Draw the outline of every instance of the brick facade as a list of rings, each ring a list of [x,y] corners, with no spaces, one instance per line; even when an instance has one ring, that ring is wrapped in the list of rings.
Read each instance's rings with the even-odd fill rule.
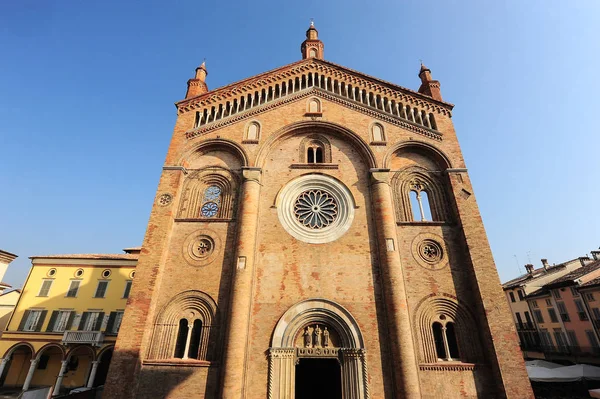
[[[421,74],[423,95],[322,60],[323,47],[313,26],[308,30],[303,60],[269,72],[177,103],[178,117],[153,206],[133,288],[118,339],[104,398],[186,397],[263,398],[293,397],[294,362],[310,351],[301,352],[303,332],[320,324],[332,331],[331,343],[341,364],[343,398],[533,397],[503,292],[451,119],[452,105],[441,101],[438,81],[430,81],[430,71]],[[294,237],[281,220],[282,190],[306,175],[331,177],[350,194],[353,216],[348,230],[328,243],[310,243]],[[175,345],[175,323],[166,335],[156,321],[179,293],[200,292],[213,299],[216,309],[210,330],[211,357],[203,359],[156,358],[152,346]],[[409,194],[403,187],[417,187],[421,180],[430,202],[433,220],[403,220],[400,216]],[[202,188],[224,181],[217,215],[203,218],[189,179],[197,179]],[[432,319],[455,331],[459,355],[440,361],[433,345]],[[303,139],[322,136],[323,151],[330,153],[330,163],[307,163]],[[331,303],[331,309],[303,309],[305,301],[316,298]],[[184,304],[180,317],[208,322]],[[373,123],[383,127],[383,137],[374,136]],[[214,245],[199,256],[196,244]],[[251,121],[256,121],[257,132],[247,132]],[[289,348],[277,346],[279,341],[296,343]]]

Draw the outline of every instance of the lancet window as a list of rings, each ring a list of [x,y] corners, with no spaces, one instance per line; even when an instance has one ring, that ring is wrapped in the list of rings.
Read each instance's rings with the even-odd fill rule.
[[[447,321],[446,315],[440,315],[439,320],[433,323],[432,327],[432,331],[435,344],[436,354],[439,361],[445,360],[446,361],[457,360],[460,358],[455,328],[453,321]]]
[[[199,318],[192,321],[185,318],[182,318],[179,323],[177,338],[174,355],[175,358],[188,359],[206,360],[206,354],[205,350],[201,351],[201,349],[206,349],[206,346],[201,342],[209,336],[203,336],[202,331],[202,322]]]

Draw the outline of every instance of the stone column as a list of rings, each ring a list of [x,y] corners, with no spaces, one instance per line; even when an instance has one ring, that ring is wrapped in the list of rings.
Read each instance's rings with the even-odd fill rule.
[[[29,361],[31,362],[31,364],[29,370],[22,388],[23,391],[27,391],[29,388],[32,379],[36,369],[39,359],[33,359]]]
[[[342,395],[344,399],[366,399],[366,392],[365,387],[367,382],[364,379],[363,369],[364,353],[363,349],[346,348],[340,349],[341,357]]]
[[[269,348],[268,386],[268,392],[267,399],[289,399],[294,397],[295,391],[296,350],[295,348]]]
[[[388,169],[371,169],[372,183],[372,197],[378,236],[383,288],[390,335],[390,344],[392,353],[393,369],[396,390],[395,397],[412,398],[420,398],[420,390],[418,372],[407,298],[402,266],[398,252],[397,233]]]
[[[188,330],[185,347],[184,352],[183,359],[188,359],[188,355],[190,347],[191,341],[192,332],[193,326],[193,321],[191,324],[189,320],[188,323]]]
[[[88,388],[93,388],[93,386],[95,379],[98,366],[100,363],[100,361],[92,361],[92,368],[89,376],[87,385],[85,386]]]
[[[61,363],[61,368],[54,387],[52,396],[57,396],[60,394],[60,390],[64,376],[65,373],[68,365],[68,361],[64,359]]]
[[[245,365],[250,314],[252,286],[254,271],[254,259],[258,219],[261,170],[257,168],[243,168],[243,175],[244,180],[240,196],[241,210],[238,215],[237,238],[237,250],[234,267],[231,291],[230,306],[227,328],[227,339],[225,343],[222,399],[241,399],[244,385]]]

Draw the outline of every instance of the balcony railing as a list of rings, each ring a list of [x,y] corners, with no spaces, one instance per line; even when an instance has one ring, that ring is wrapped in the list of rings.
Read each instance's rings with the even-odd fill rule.
[[[90,344],[96,346],[100,346],[103,342],[104,338],[104,334],[99,331],[65,331],[63,335],[62,342],[64,344]]]

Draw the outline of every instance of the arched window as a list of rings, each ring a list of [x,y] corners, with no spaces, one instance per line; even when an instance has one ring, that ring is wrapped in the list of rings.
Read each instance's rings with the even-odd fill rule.
[[[219,211],[220,206],[221,202],[221,197],[222,191],[220,187],[216,185],[211,185],[205,189],[204,194],[202,205],[200,209],[201,217],[210,218],[216,217]]]
[[[193,325],[191,335],[190,346],[189,350],[188,357],[194,359],[198,359],[199,354],[200,344],[201,333],[202,323],[200,319],[195,319]]]
[[[320,113],[321,111],[321,106],[320,101],[314,98],[313,98],[309,100],[308,105],[308,112],[311,113]]]
[[[300,163],[313,164],[331,163],[331,146],[326,137],[319,135],[309,135],[301,141],[299,159]]]
[[[436,130],[437,130],[437,125],[435,121],[434,115],[431,112],[429,115],[429,120],[431,127],[431,129]]]
[[[246,136],[244,141],[251,142],[258,142],[260,138],[260,126],[258,122],[252,122],[248,124],[246,131]]]
[[[199,291],[186,291],[173,298],[160,312],[155,321],[148,358],[158,360],[166,360],[174,358],[213,361],[218,350],[216,346],[218,333],[218,327],[215,322],[217,308],[215,302],[207,295]]]
[[[309,52],[309,57],[313,57],[313,58],[317,56],[317,54],[316,49],[312,48],[311,48]]]
[[[418,179],[413,179],[410,183],[410,189],[411,187],[410,196],[411,208],[414,221],[432,221],[431,210],[428,195],[425,190],[425,186],[423,182]]]
[[[372,142],[376,143],[383,142],[385,141],[384,130],[383,126],[382,125],[378,123],[374,123],[371,128],[372,138]]]
[[[318,143],[310,143],[307,149],[307,163],[324,163],[323,150],[323,146]]]
[[[459,356],[458,345],[455,332],[454,323],[449,321],[445,322],[446,317],[442,314],[440,318],[443,322],[434,322],[432,326],[433,337],[434,341],[438,360],[443,360],[447,361],[452,360],[458,360]]]
[[[188,323],[187,319],[181,319],[179,322],[179,326],[178,330],[176,343],[174,355],[175,358],[184,358],[187,339],[189,327],[188,329]]]
[[[446,359],[446,353],[443,334],[442,328],[443,329],[442,325],[438,322],[434,322],[432,327],[435,346],[438,359]]]

